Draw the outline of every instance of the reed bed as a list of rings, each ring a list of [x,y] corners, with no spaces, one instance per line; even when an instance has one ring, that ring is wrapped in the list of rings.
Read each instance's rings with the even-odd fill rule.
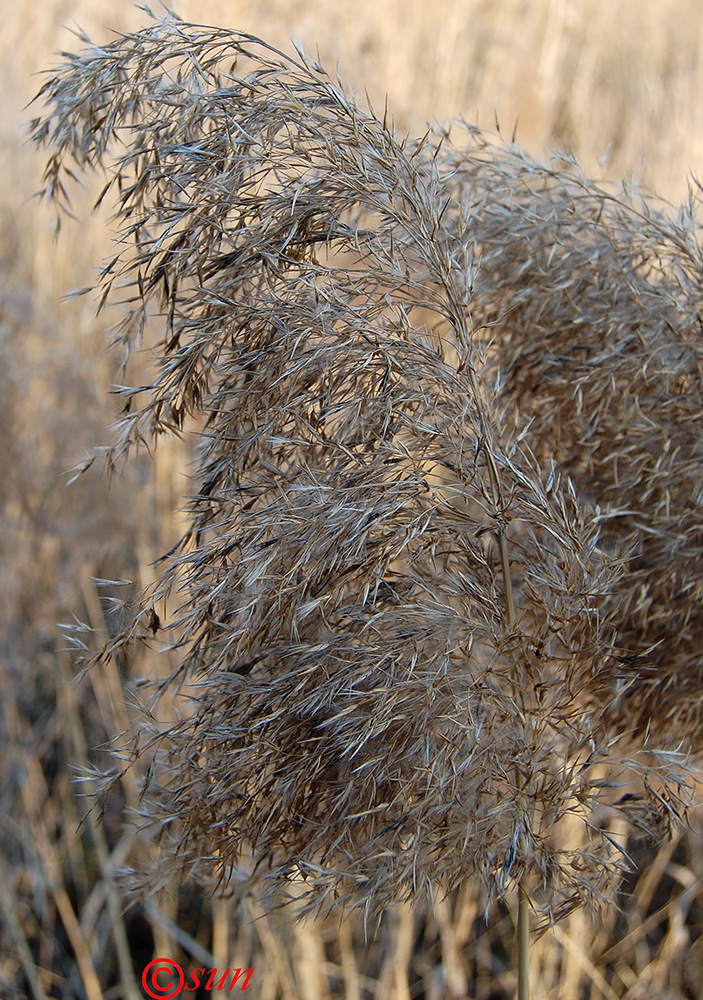
[[[183,654],[172,683],[198,685],[190,714],[160,737],[151,786],[158,823],[175,835],[174,860],[240,887],[304,882],[309,907],[321,910],[356,904],[373,914],[397,900],[427,901],[475,877],[500,894],[511,880],[536,884],[531,904],[549,919],[582,903],[608,899],[609,876],[620,873],[622,850],[594,818],[605,800],[657,835],[682,814],[685,779],[674,748],[650,746],[650,679],[622,664],[638,656],[623,621],[649,646],[652,636],[630,613],[650,565],[631,550],[647,531],[635,518],[624,540],[601,526],[633,514],[627,503],[650,453],[654,478],[677,476],[686,503],[696,487],[695,440],[690,432],[666,465],[655,448],[602,458],[615,483],[596,508],[574,461],[597,482],[596,445],[623,417],[607,400],[631,395],[644,435],[652,436],[637,379],[657,384],[646,413],[660,411],[661,392],[696,414],[687,277],[700,264],[693,236],[626,198],[608,197],[567,166],[546,168],[510,147],[492,146],[472,128],[459,152],[445,135],[398,140],[388,117],[361,110],[314,62],[284,56],[253,37],[188,25],[173,15],[112,43],[69,56],[40,92],[49,112],[32,124],[33,139],[51,149],[43,193],[67,210],[66,175],[103,165],[109,177],[100,196],[117,200],[116,256],[103,268],[102,301],[118,288],[126,312],[114,335],[126,358],[141,340],[153,301],[165,319],[153,381],[122,391],[126,408],[107,465],[203,416],[189,526],[144,608],[111,648],[166,628]],[[595,442],[582,448],[584,427],[572,430],[575,460],[551,433],[569,418],[557,396],[541,399],[531,386],[555,383],[552,343],[579,327],[595,346],[572,381],[568,367],[560,380]],[[591,836],[583,847],[555,846],[559,821],[580,812]],[[643,719],[629,732],[608,722],[624,686]],[[645,481],[645,507],[664,538],[670,528]],[[530,392],[541,418],[505,403],[509,390],[521,401]],[[671,693],[680,727],[681,703],[662,669],[653,686]],[[673,391],[669,365],[683,355],[683,383]],[[637,793],[623,793],[612,770],[630,773]],[[158,610],[172,593],[183,595],[163,621]],[[631,384],[619,368],[621,353],[636,370]],[[624,491],[618,492],[622,458],[631,459]],[[639,358],[616,342],[639,337]],[[668,440],[680,422],[675,411],[661,433]],[[658,320],[643,339],[648,307]],[[680,527],[681,508],[664,511]],[[672,587],[659,575],[663,603]]]
[[[65,207],[70,171],[107,170],[102,202],[115,204],[117,239],[98,294],[124,311],[114,335],[125,364],[118,435],[105,454],[111,471],[145,445],[163,462],[168,439],[195,432],[197,447],[184,536],[161,563],[162,576],[139,604],[108,582],[85,588],[78,642],[94,663],[79,690],[82,718],[61,682],[48,714],[65,736],[65,760],[94,758],[87,748],[109,740],[111,765],[86,770],[88,793],[111,790],[103,819],[80,850],[68,821],[56,835],[46,801],[64,818],[84,812],[58,770],[32,767],[39,733],[21,707],[7,725],[18,768],[33,776],[24,794],[39,856],[7,881],[12,895],[43,871],[57,934],[43,937],[32,906],[9,899],[7,989],[23,977],[32,995],[135,995],[140,970],[155,950],[194,964],[235,954],[252,965],[261,996],[509,996],[514,988],[512,924],[504,902],[521,883],[545,926],[561,920],[533,949],[533,983],[556,996],[695,995],[697,942],[684,962],[699,902],[696,844],[675,833],[640,879],[627,870],[683,817],[689,779],[683,750],[697,746],[696,590],[697,236],[695,197],[677,220],[650,201],[589,183],[572,161],[541,162],[464,124],[413,142],[396,136],[390,116],[366,110],[304,55],[291,59],[250,37],[167,20],[68,58],[43,90],[49,107],[33,130],[51,149],[45,192]],[[171,889],[175,899],[145,900],[123,918],[111,875],[120,867],[145,868],[154,849],[125,807],[160,835],[160,853],[146,883]],[[159,659],[175,664],[143,721],[121,685],[144,667],[145,646],[168,648]],[[219,881],[235,902],[210,904],[182,876]],[[293,912],[321,910],[328,920],[300,925],[275,908],[288,898]],[[577,907],[611,902],[593,931]],[[95,933],[88,922],[103,895],[110,902]],[[361,906],[363,921],[339,920],[343,904]],[[113,739],[133,721],[140,740]],[[364,929],[378,928],[374,945],[362,948]],[[150,372],[137,348],[146,344],[154,359]],[[180,722],[160,724],[176,703]],[[49,980],[47,967],[72,971]]]

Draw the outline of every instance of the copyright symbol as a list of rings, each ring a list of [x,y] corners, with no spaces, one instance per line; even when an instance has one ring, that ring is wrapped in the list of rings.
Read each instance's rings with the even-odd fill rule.
[[[178,994],[183,987],[185,979],[182,969],[176,962],[166,958],[152,960],[144,970],[142,976],[142,984],[144,989],[150,996],[159,1000],[170,1000]],[[178,985],[174,987],[173,981],[163,987],[157,981],[158,972],[167,972],[171,978],[178,976]]]

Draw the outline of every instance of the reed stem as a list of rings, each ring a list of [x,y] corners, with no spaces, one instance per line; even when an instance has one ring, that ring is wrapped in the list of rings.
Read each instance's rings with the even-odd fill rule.
[[[518,921],[518,979],[517,1000],[529,1000],[529,963],[530,941],[530,919],[528,898],[522,882],[519,886]]]

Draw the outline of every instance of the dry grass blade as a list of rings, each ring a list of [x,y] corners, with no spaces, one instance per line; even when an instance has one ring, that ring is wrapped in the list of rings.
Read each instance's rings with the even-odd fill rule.
[[[292,881],[302,883],[308,908],[361,905],[373,913],[395,900],[424,900],[476,876],[499,894],[516,881],[531,885],[532,905],[551,919],[608,897],[626,859],[600,820],[604,805],[622,808],[657,835],[680,816],[686,794],[682,759],[648,753],[646,724],[626,739],[611,725],[624,675],[623,646],[646,617],[635,604],[633,536],[612,526],[634,506],[634,476],[597,450],[609,446],[622,413],[605,404],[622,399],[637,441],[655,419],[642,391],[659,357],[666,366],[671,421],[689,428],[656,458],[631,456],[633,468],[693,467],[694,340],[677,320],[690,306],[688,286],[698,254],[691,232],[594,189],[572,168],[547,168],[470,130],[459,153],[445,135],[403,140],[301,55],[291,59],[249,36],[194,26],[170,16],[133,35],[67,57],[41,90],[48,111],[33,123],[34,139],[51,149],[45,193],[66,208],[66,173],[104,166],[118,226],[114,255],[102,272],[102,301],[121,296],[125,318],[115,334],[126,355],[147,336],[155,310],[163,319],[153,380],[129,391],[110,463],[199,417],[200,448],[188,530],[122,644],[159,632],[158,601],[180,595],[168,622],[183,658],[174,681],[192,696],[191,713],[162,734],[148,800],[175,864],[284,899]],[[572,386],[559,340],[579,324],[592,356]],[[647,343],[642,322],[622,345],[616,338],[638,308],[660,307],[656,346]],[[576,812],[591,838],[570,849],[559,843],[559,823]],[[668,495],[653,471],[648,496],[657,488],[659,513]],[[627,389],[638,337],[646,354]],[[647,524],[635,518],[645,563]],[[561,415],[568,395],[574,420]]]

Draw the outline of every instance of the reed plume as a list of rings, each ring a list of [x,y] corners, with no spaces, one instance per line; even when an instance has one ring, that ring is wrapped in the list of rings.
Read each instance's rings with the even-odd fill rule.
[[[703,625],[703,536],[700,525],[703,500],[703,447],[699,429],[703,415],[701,317],[703,266],[698,213],[701,188],[694,182],[687,201],[675,214],[641,194],[617,196],[589,182],[572,162],[568,170],[537,164],[514,147],[503,151],[498,165],[492,153],[456,160],[457,187],[470,195],[472,211],[478,219],[483,268],[472,302],[474,322],[495,328],[499,362],[510,403],[529,426],[529,443],[542,462],[554,460],[574,484],[582,510],[599,523],[601,542],[609,551],[626,553],[626,567],[610,605],[622,664],[617,698],[607,707],[615,725],[653,729],[660,738],[682,739],[700,750],[703,701],[703,668],[699,648]]]
[[[116,204],[114,257],[102,271],[100,300],[120,301],[125,315],[114,334],[126,357],[146,339],[156,355],[150,381],[120,390],[125,404],[108,462],[110,469],[137,447],[191,427],[199,440],[186,532],[131,626],[111,647],[166,634],[179,651],[180,667],[160,695],[187,689],[191,711],[166,730],[152,724],[159,746],[145,800],[174,865],[239,886],[303,893],[309,909],[358,904],[375,913],[395,899],[427,900],[474,877],[498,894],[514,883],[529,887],[532,905],[549,919],[608,897],[623,864],[623,853],[608,829],[607,810],[619,809],[656,836],[682,815],[686,794],[684,761],[669,746],[655,753],[648,731],[679,697],[668,665],[645,673],[669,600],[682,602],[678,622],[695,632],[695,521],[697,360],[694,282],[700,254],[692,221],[675,223],[630,199],[602,192],[567,164],[546,166],[466,125],[413,140],[396,136],[391,119],[366,109],[304,54],[290,57],[247,35],[191,25],[170,14],[137,33],[65,57],[40,91],[47,111],[32,124],[33,139],[50,150],[44,194],[68,209],[67,178],[91,168],[108,172],[101,198]],[[559,840],[560,822],[576,813],[589,833],[580,847]],[[621,705],[636,706],[637,726],[622,726]],[[672,552],[687,570],[672,590]],[[638,496],[637,471],[645,469],[646,492]],[[679,500],[666,499],[674,476]]]

